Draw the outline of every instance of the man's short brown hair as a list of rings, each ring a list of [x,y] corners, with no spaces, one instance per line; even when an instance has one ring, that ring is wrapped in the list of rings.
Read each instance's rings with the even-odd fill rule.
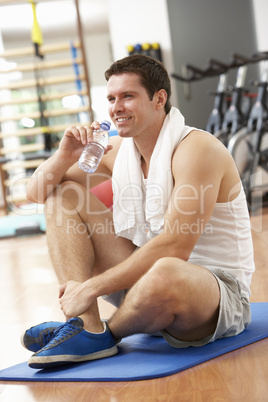
[[[110,67],[105,73],[105,77],[107,81],[109,80],[112,75],[119,75],[125,73],[133,73],[137,74],[140,78],[141,85],[145,88],[148,94],[150,100],[152,100],[155,93],[162,89],[166,90],[167,96],[167,100],[165,106],[165,110],[166,114],[170,112],[171,106],[170,102],[171,90],[171,86],[169,77],[167,71],[162,63],[150,57],[143,55],[136,54],[124,58],[117,61],[113,63]]]

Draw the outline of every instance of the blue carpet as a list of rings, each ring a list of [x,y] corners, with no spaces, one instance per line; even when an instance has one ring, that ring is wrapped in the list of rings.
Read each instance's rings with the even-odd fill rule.
[[[44,233],[46,229],[46,223],[44,214],[35,214],[33,215],[9,215],[0,217],[0,238],[6,238],[18,236],[23,235],[29,235],[33,234]]]
[[[39,381],[50,382],[73,381],[129,381],[150,379],[163,377],[177,373],[232,351],[268,337],[268,303],[252,303],[252,321],[248,328],[242,333],[237,336],[218,340],[212,343],[199,348],[175,349],[170,346],[161,338],[144,335],[134,335],[124,339],[119,345],[119,352],[117,355],[104,359],[61,367],[56,369],[36,370],[29,368],[26,362],[0,371],[0,381]]]

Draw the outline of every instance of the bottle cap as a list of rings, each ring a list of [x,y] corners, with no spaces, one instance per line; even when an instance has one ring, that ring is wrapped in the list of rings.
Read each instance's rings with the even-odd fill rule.
[[[110,130],[111,124],[111,122],[106,120],[103,120],[100,125],[103,130],[108,130],[106,131]]]

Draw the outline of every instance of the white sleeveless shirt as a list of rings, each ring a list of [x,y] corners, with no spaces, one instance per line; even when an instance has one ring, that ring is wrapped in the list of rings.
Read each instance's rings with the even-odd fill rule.
[[[220,268],[229,273],[239,280],[242,288],[242,292],[248,297],[250,296],[250,286],[252,274],[255,269],[253,253],[253,247],[249,215],[244,191],[241,184],[241,190],[238,196],[232,201],[225,203],[216,203],[211,217],[209,221],[206,225],[193,250],[188,261],[194,264],[204,266],[209,269]]]
[[[253,247],[249,215],[244,191],[241,183],[241,189],[239,194],[234,200],[224,203],[216,203],[212,214],[207,224],[202,227],[201,221],[201,228],[203,232],[199,238],[188,260],[190,263],[203,266],[213,271],[213,269],[220,269],[233,275],[241,284],[242,291],[248,299],[250,295],[250,286],[252,275],[255,269],[253,254]],[[146,184],[147,180],[143,178],[143,191],[146,192]],[[200,230],[200,226],[196,225],[191,228],[191,231]]]
[[[132,138],[124,139],[121,145],[114,165],[113,178],[114,205],[113,212],[114,227],[117,235],[128,238],[139,247],[162,232],[164,225],[164,218],[173,187],[173,180],[171,168],[171,157],[179,142],[190,132],[196,128],[184,126],[184,118],[177,109],[173,108],[166,117],[151,159],[148,179],[144,180],[141,168],[140,155],[134,145]],[[244,192],[241,184],[241,190],[239,194],[234,200],[227,203],[217,203],[210,219],[204,228],[203,232],[193,250],[188,261],[194,264],[203,266],[209,269],[220,268],[230,273],[240,281],[242,290],[246,296],[250,296],[250,288],[251,277],[254,270],[253,249],[249,216]]]

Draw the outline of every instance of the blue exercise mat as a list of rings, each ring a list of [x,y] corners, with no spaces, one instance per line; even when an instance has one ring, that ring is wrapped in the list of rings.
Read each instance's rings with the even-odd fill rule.
[[[162,338],[143,335],[134,335],[124,339],[119,345],[119,354],[108,358],[77,364],[62,367],[56,369],[36,370],[29,368],[26,362],[0,371],[0,381],[42,381],[46,382],[77,381],[129,381],[150,379],[163,377],[174,374],[202,363],[219,356],[268,337],[268,303],[252,303],[252,321],[248,328],[242,333],[237,336],[218,340],[213,343],[197,348],[175,349],[168,345]]]

